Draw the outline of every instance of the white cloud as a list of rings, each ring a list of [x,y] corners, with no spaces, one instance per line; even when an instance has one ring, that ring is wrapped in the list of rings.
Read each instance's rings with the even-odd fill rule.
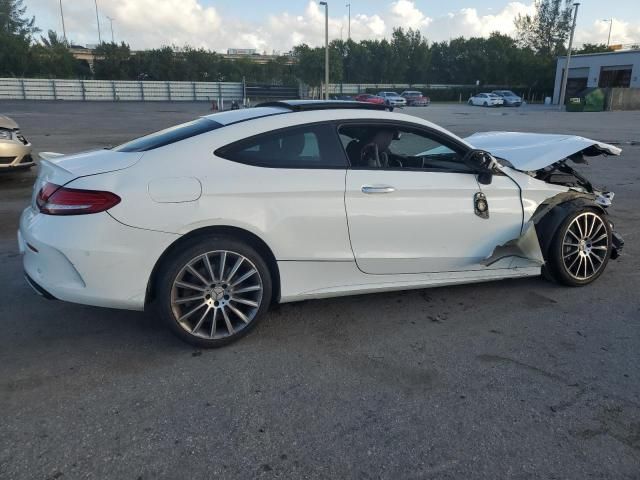
[[[392,25],[399,25],[406,28],[419,29],[423,29],[428,26],[434,20],[428,17],[416,7],[414,1],[404,0],[400,0],[392,2],[390,10],[391,14]]]
[[[99,0],[103,41],[111,39],[107,16],[113,17],[115,38],[127,42],[135,49],[142,49],[170,45],[202,47],[224,52],[227,48],[256,48],[259,52],[277,50],[283,52],[302,42],[315,46],[324,44],[324,8],[314,1],[309,0],[303,13],[275,12],[260,23],[250,23],[238,18],[224,18],[215,7],[203,5],[202,0]],[[388,1],[386,8],[377,13],[365,14],[354,12],[351,19],[351,35],[354,40],[390,38],[394,26],[419,29],[429,41],[439,41],[462,36],[487,36],[495,30],[509,35],[514,33],[514,18],[519,14],[534,13],[533,0],[508,2],[500,9],[489,9],[487,14],[481,14],[477,8],[462,8],[442,16],[430,17],[417,7],[415,2],[410,0]],[[78,44],[97,44],[97,34],[95,12],[92,2],[64,1],[65,19],[69,38]],[[29,0],[29,13],[35,14],[39,25],[44,29],[51,28],[60,31],[58,2],[50,0]],[[628,43],[640,39],[640,26],[616,19],[613,26],[612,43]],[[609,23],[598,21],[587,27],[579,27],[576,34],[576,42],[605,42]],[[347,17],[332,15],[329,20],[329,39],[347,38]]]
[[[606,44],[609,32],[610,25],[609,21],[598,20],[587,26],[579,26],[576,30],[575,40],[578,44],[587,43],[602,43]],[[638,43],[640,40],[640,25],[634,25],[622,20],[614,19],[611,30],[611,45]]]
[[[431,40],[440,41],[458,37],[487,36],[495,31],[505,34],[513,34],[515,30],[514,20],[518,14],[525,15],[534,13],[533,3],[527,4],[520,2],[510,2],[502,9],[494,14],[480,15],[476,8],[463,8],[455,12],[451,12],[445,16],[434,19],[430,27],[422,31]]]

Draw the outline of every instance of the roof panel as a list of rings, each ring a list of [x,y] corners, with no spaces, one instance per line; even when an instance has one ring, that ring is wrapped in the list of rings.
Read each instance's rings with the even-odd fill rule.
[[[290,109],[280,106],[260,106],[252,108],[246,108],[221,112],[203,116],[203,117],[214,121],[223,125],[227,125],[257,118],[290,112]]]

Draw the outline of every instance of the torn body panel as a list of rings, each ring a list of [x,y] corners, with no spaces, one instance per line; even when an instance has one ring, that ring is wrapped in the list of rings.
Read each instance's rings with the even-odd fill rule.
[[[502,259],[512,257],[521,258],[529,261],[539,266],[543,266],[545,262],[536,231],[535,226],[532,222],[528,222],[524,229],[524,233],[519,237],[509,241],[502,245],[496,247],[490,256],[485,259],[481,262],[484,266],[490,266]]]
[[[496,247],[490,256],[481,262],[484,266],[489,266],[502,259],[510,257],[521,258],[540,266],[545,264],[550,245],[556,232],[566,217],[573,211],[588,209],[596,210],[606,215],[605,207],[598,203],[598,195],[591,193],[586,193],[574,191],[567,191],[556,194],[540,203],[524,227],[522,235]],[[615,259],[619,256],[625,242],[620,235],[613,230],[613,224],[610,222],[612,232],[612,243],[611,258]]]

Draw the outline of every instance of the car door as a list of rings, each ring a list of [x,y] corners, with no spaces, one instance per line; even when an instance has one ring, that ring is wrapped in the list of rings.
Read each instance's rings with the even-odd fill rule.
[[[491,254],[496,246],[519,236],[522,228],[522,208],[519,189],[515,182],[503,175],[494,175],[491,186],[479,185],[474,172],[461,161],[467,147],[441,133],[408,124],[387,123],[372,125],[343,124],[338,130],[351,164],[346,177],[345,203],[351,244],[357,265],[364,272],[370,274],[396,274],[429,273],[488,269],[479,263]],[[388,147],[378,142],[377,132],[392,131],[393,139]],[[478,201],[483,195],[489,206],[488,216],[478,211]],[[496,262],[491,268],[505,268],[511,261]],[[368,158],[376,150],[383,161]]]

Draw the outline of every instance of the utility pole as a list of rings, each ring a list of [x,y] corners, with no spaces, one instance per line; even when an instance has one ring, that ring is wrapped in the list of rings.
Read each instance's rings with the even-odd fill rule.
[[[350,31],[351,19],[350,21],[351,15],[351,4],[349,3],[345,5],[348,9],[348,40],[352,39],[351,38],[350,35]]]
[[[99,44],[102,44],[100,26],[98,9],[97,0],[94,0],[96,13],[97,26],[98,28]]]
[[[570,64],[572,47],[575,29],[578,10],[580,3],[574,3],[573,6],[575,7],[572,24],[569,43],[569,47],[566,58],[565,70],[563,76],[559,102],[559,108],[561,111],[564,106],[566,87],[568,79]]]
[[[329,100],[329,54],[328,31],[328,2],[324,1],[320,1],[320,5],[324,5],[325,9],[325,100]]]
[[[59,0],[60,13],[61,17],[63,33],[63,36],[65,43],[68,43],[67,40],[65,24],[64,19],[62,3],[62,0]]]
[[[110,25],[111,33],[112,43],[115,44],[114,38],[113,27],[113,20],[115,19],[109,16],[106,16],[106,18],[110,21]]]
[[[608,34],[607,47],[609,47],[610,43],[610,41],[612,29],[613,18],[609,19],[605,19],[602,21],[609,21],[610,25],[610,26]]]

